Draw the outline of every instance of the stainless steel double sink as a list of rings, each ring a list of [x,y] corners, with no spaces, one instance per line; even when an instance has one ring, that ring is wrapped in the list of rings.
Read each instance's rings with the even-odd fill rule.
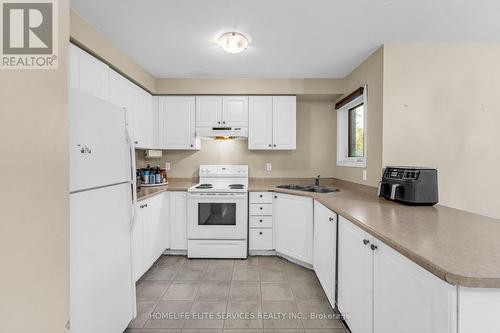
[[[310,192],[319,193],[327,193],[334,192],[338,191],[338,189],[324,186],[320,186],[312,185],[309,186],[292,184],[288,184],[284,185],[279,185],[275,187],[279,188],[293,190]]]

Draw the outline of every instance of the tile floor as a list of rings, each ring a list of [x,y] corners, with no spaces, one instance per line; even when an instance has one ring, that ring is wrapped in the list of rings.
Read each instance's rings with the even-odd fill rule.
[[[144,279],[137,284],[137,300],[138,316],[129,326],[126,333],[221,333],[345,333],[342,323],[334,318],[310,318],[311,313],[331,316],[333,312],[313,271],[303,268],[279,257],[250,257],[246,260],[188,259],[182,256],[162,256],[146,274]]]

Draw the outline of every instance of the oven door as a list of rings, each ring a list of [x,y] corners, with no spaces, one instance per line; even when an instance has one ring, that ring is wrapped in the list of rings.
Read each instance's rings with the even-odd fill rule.
[[[247,227],[248,223],[247,210],[247,193],[188,193],[188,239],[223,239],[240,240],[247,239]]]

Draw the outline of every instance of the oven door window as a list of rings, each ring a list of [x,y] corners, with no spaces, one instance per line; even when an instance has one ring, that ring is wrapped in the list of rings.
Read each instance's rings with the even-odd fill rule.
[[[232,226],[236,225],[236,203],[198,203],[198,225],[203,226],[208,226],[212,225],[217,226]]]

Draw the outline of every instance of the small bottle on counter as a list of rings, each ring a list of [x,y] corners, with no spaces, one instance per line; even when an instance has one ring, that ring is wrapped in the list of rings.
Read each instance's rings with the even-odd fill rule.
[[[161,176],[160,169],[159,165],[158,165],[155,171],[155,182],[156,184],[160,184],[162,182],[161,180]]]

